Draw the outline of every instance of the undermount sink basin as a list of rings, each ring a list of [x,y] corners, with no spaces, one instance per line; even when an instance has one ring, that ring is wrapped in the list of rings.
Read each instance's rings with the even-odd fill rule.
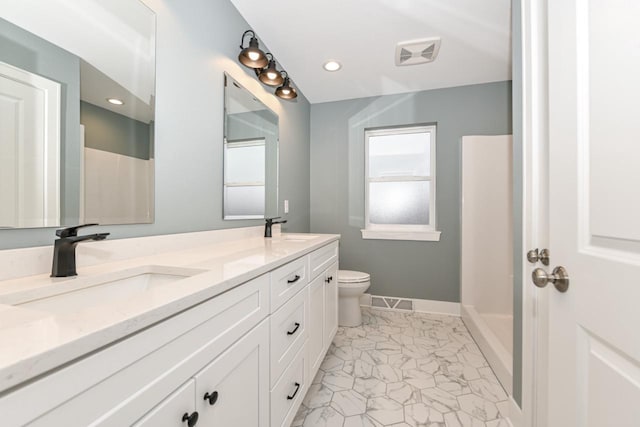
[[[310,234],[284,234],[286,235],[282,235],[282,240],[290,242],[305,242],[316,238],[320,236],[316,235]]]
[[[12,295],[13,299],[18,299],[10,305],[52,313],[64,313],[76,311],[99,305],[122,302],[148,291],[170,285],[174,285],[180,281],[205,271],[198,269],[149,265],[91,277],[79,277],[54,283],[37,293],[32,293],[20,299],[20,295]]]

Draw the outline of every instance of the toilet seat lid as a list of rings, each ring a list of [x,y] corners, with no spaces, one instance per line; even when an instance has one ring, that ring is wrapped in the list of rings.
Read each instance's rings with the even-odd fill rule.
[[[366,273],[357,271],[345,270],[338,270],[338,282],[343,283],[358,283],[365,282],[370,280],[370,275]]]

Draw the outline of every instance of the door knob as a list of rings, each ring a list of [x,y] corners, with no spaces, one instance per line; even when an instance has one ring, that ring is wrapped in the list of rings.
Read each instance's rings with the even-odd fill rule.
[[[551,275],[550,275],[541,268],[536,268],[532,273],[532,279],[534,284],[538,287],[543,288],[549,283],[553,283],[555,287],[558,291],[563,293],[567,291],[569,286],[569,276],[565,268],[561,266],[557,266],[559,267],[555,267]]]
[[[543,249],[539,251],[537,248],[531,250],[527,252],[527,259],[530,263],[534,264],[539,261],[544,265],[548,267],[550,260],[550,253],[548,249]]]

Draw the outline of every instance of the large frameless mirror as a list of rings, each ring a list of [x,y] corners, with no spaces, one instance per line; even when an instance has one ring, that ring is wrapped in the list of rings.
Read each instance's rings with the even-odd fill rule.
[[[223,216],[225,220],[258,219],[277,216],[278,206],[278,116],[229,75],[225,74],[225,105],[224,160]]]
[[[154,217],[154,143],[155,61],[155,14],[139,0],[84,0],[80,2],[61,0],[0,0],[0,228],[54,227],[83,223],[118,224],[151,223]]]

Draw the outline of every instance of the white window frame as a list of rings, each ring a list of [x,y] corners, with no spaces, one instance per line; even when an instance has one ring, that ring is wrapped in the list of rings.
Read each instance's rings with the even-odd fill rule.
[[[224,144],[223,185],[224,187],[223,192],[224,206],[227,206],[227,188],[232,187],[266,187],[266,184],[265,180],[254,182],[249,181],[235,182],[227,181],[227,174],[228,168],[227,161],[228,157],[227,150],[235,148],[261,146],[265,148],[265,160],[266,158],[266,138],[250,138],[252,139],[230,141],[224,140]],[[252,219],[261,219],[265,218],[265,213],[258,215],[228,215],[224,212],[225,208],[223,206],[223,220],[229,220]],[[266,212],[266,202],[264,209]],[[265,198],[266,196],[266,188],[265,189]]]
[[[436,124],[365,130],[365,228],[361,230],[363,239],[404,240],[427,241],[439,241],[441,232],[436,229],[436,138]],[[429,225],[401,224],[374,224],[370,223],[369,208],[370,202],[369,191],[371,182],[409,182],[411,181],[430,182],[429,219]],[[369,165],[370,137],[412,134],[417,133],[430,133],[430,176],[399,176],[376,178],[369,178]]]

